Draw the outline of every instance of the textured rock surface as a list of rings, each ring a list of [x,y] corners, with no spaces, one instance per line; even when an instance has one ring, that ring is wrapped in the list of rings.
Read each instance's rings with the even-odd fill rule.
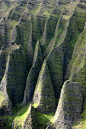
[[[20,48],[14,51],[10,54],[10,58],[8,71],[7,74],[7,91],[9,96],[12,101],[13,105],[15,105],[17,103],[21,102],[23,100],[23,96],[26,83],[27,70],[26,68],[25,57],[24,52],[21,47]]]
[[[9,66],[9,63],[10,57],[9,55],[6,63],[6,68],[5,73],[0,85],[0,113],[1,117],[3,115],[12,115],[12,106],[11,102],[7,93],[7,74]]]
[[[60,46],[55,48],[54,48],[48,56],[46,60],[48,65],[49,70],[51,79],[54,89],[55,93],[55,97],[58,98],[59,98],[60,92],[63,82],[63,54],[62,47]]]
[[[67,65],[71,59],[75,44],[76,43],[78,38],[79,38],[79,36],[81,33],[83,31],[86,19],[86,7],[85,9],[86,5],[85,1],[81,0],[76,7],[74,12],[72,16],[71,17],[67,31],[67,34],[66,34],[63,46],[64,54],[64,72],[65,72]]]
[[[49,114],[52,112],[55,112],[56,106],[59,99],[61,89],[63,84],[65,80],[69,80],[72,82],[79,82],[82,88],[84,94],[84,98],[86,102],[86,47],[85,49],[86,41],[86,0],[0,0],[0,81],[0,85],[4,90],[1,89],[0,96],[0,103],[4,102],[8,110],[8,105],[10,106],[9,111],[10,113],[11,109],[11,102],[15,113],[14,112],[14,116],[17,112],[16,108],[20,108],[23,104],[22,110],[22,119],[24,114],[23,109],[27,106],[27,104],[33,100],[34,106],[39,112],[37,112],[37,116],[39,127],[45,129],[47,123],[53,115]],[[0,127],[6,129],[10,128],[12,123],[13,117],[19,118],[15,116],[7,117],[5,120],[5,115],[2,119],[0,116]],[[75,93],[75,84],[72,83],[73,87],[71,92]],[[70,106],[67,106],[64,113],[65,114],[67,109],[72,112]],[[5,64],[9,55],[9,66]],[[7,110],[4,110],[2,114],[8,113],[9,114]],[[66,120],[66,115],[64,118],[60,118],[64,121]],[[71,105],[68,98],[67,104]],[[70,112],[67,118],[70,117]],[[74,116],[69,119],[74,119]],[[86,108],[85,101],[84,107]],[[69,98],[69,92],[67,96]],[[62,124],[61,126],[56,128],[61,128]],[[64,105],[64,101],[62,98],[63,103]],[[6,70],[8,66],[7,73]],[[49,113],[45,115],[44,113]],[[60,125],[60,121],[58,125]]]
[[[83,89],[84,95],[85,97],[86,95],[86,80],[85,82],[86,74],[85,75],[86,67],[86,49],[85,44],[86,46],[86,40],[85,42],[86,38],[85,40],[86,34],[86,29],[84,25],[84,30],[83,31],[79,37],[77,41],[76,45],[74,49],[73,55],[70,63],[68,67],[68,73],[66,75],[67,78],[69,75],[70,80],[76,82],[74,81],[78,81],[81,85]]]
[[[1,81],[4,75],[5,70],[6,66],[6,58],[5,54],[1,51],[0,52],[0,81]]]
[[[53,88],[52,82],[51,81],[49,72],[46,61],[43,62],[45,63],[43,63],[41,71],[40,71],[36,87],[33,98],[33,103],[35,104],[36,102],[37,106],[37,110],[43,113],[46,113],[55,112],[56,107],[55,94]]]
[[[5,24],[4,18],[1,18],[0,21],[0,50],[2,46],[4,41],[4,36],[5,26],[4,28]]]
[[[72,125],[80,116],[80,115],[82,108],[83,100],[83,96],[81,87],[79,83],[75,82],[66,81],[63,86],[62,88],[60,97],[57,109],[55,115],[53,119],[54,119],[52,125],[46,128],[49,129],[71,129]]]
[[[35,49],[33,61],[33,64],[28,75],[27,80],[26,86],[25,90],[24,95],[23,105],[26,105],[29,101],[30,103],[33,97],[34,92],[38,77],[41,67],[43,61],[42,56],[41,49],[39,41],[38,41]]]

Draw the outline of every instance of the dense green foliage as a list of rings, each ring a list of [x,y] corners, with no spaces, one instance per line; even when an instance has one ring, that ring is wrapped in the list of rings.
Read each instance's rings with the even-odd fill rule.
[[[86,5],[86,0],[25,0],[0,0],[0,115],[5,115],[2,118],[0,117],[0,129],[10,129],[11,127],[14,129],[23,129],[21,128],[28,129],[26,128],[35,129],[44,129],[48,127],[52,123],[55,118],[57,120],[57,115],[54,116],[57,107],[58,110],[58,102],[63,102],[64,112],[63,116],[66,121],[64,114],[69,115],[69,119],[74,119],[75,114],[70,115],[75,109],[76,104],[75,99],[72,94],[78,94],[73,84],[71,90],[69,86],[65,92],[69,94],[64,95],[64,99],[59,99],[63,83],[67,80],[70,80],[72,82],[79,82],[82,88],[84,101],[83,100],[82,117],[83,117],[80,122],[84,122],[80,125],[81,124],[77,123],[76,128],[81,127],[79,128],[84,128],[86,125],[86,64]],[[13,116],[7,116],[3,113],[9,115],[13,114]],[[69,90],[71,91],[71,95],[68,91]],[[58,125],[56,121],[55,125]],[[55,128],[61,128],[55,126]],[[78,91],[81,89],[79,87]],[[51,119],[52,115],[54,117]],[[82,104],[81,102],[80,108]],[[77,114],[76,119],[77,119]]]
[[[20,49],[15,51],[12,53],[11,52],[10,58],[9,67],[7,75],[7,91],[9,96],[13,103],[14,106],[15,104],[21,102],[23,100],[23,96],[26,83],[27,69],[26,70],[25,57],[24,52],[21,47]]]

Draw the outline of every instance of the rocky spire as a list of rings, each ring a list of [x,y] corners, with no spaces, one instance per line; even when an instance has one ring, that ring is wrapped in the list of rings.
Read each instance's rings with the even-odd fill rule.
[[[46,113],[55,112],[56,106],[55,96],[52,83],[51,80],[49,72],[46,61],[44,61],[44,62],[41,69],[38,79],[36,87],[34,94],[33,101],[34,105],[36,102],[38,104],[37,109],[39,111],[43,113]]]
[[[54,118],[53,122],[51,126],[47,127],[47,129],[71,129],[73,123],[79,118],[80,118],[81,108],[82,110],[83,98],[82,89],[79,83],[78,82],[74,82],[66,81],[65,82],[62,88],[60,97],[58,105]]]

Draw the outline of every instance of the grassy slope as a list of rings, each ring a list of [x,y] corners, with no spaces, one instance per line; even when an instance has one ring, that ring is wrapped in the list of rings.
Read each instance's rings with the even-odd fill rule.
[[[30,110],[29,104],[27,104],[27,105],[20,109],[16,108],[13,109],[16,109],[18,113],[16,114],[18,115],[14,114],[15,115],[11,117],[10,115],[9,117],[7,116],[6,118],[6,116],[2,117],[6,119],[7,117],[8,117],[8,127],[10,127],[11,123],[11,122],[13,119],[14,117],[14,129],[18,128],[22,126],[23,126],[28,114],[29,114]],[[54,114],[55,113],[44,114],[37,111],[36,112],[37,122],[39,126],[39,129],[45,129],[47,124],[50,120]],[[37,104],[32,105],[34,106],[35,109],[35,105]],[[6,129],[8,129],[7,127]]]

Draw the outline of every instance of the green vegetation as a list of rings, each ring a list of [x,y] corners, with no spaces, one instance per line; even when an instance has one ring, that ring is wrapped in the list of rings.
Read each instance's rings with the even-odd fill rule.
[[[68,70],[69,72],[67,76],[69,76],[71,81],[76,81],[80,82],[80,83],[83,88],[83,92],[86,99],[86,80],[85,82],[86,74],[86,62],[85,58],[86,60],[85,53],[86,55],[85,47],[86,41],[85,43],[86,38],[85,34],[86,36],[86,31],[85,28],[79,37],[77,41],[76,45],[74,49],[73,55],[69,66],[68,68],[70,69]]]
[[[10,129],[11,128],[14,117],[15,116],[9,116],[5,115],[7,116],[3,115],[5,116],[0,116],[0,125],[1,129]]]
[[[33,104],[34,108],[37,108],[38,104],[39,103],[35,103]]]
[[[38,124],[39,125],[39,129],[45,129],[47,124],[51,124],[50,118],[51,119],[54,115],[54,113],[45,114],[40,112],[36,111],[36,115]],[[32,105],[35,107],[33,108],[37,108],[38,104],[36,103]]]
[[[68,116],[68,120],[75,119],[76,112],[75,109],[78,104],[76,104],[80,101],[80,106],[82,99],[80,96],[76,99],[75,92],[78,95],[80,88],[77,91],[76,87],[78,87],[71,84],[65,89],[64,97],[59,100],[61,90],[65,87],[62,86],[65,80],[69,80],[72,82],[79,82],[82,88],[83,92],[84,99],[85,99],[81,117],[83,118],[75,124],[74,127],[79,128],[86,128],[86,46],[86,0],[51,0],[16,0],[0,0],[0,62],[0,81],[2,82],[0,85],[0,114],[5,116],[0,116],[0,129],[10,129],[13,121],[14,125],[14,129],[28,128],[39,129],[44,129],[48,126],[62,114],[62,117],[65,113],[65,121]],[[60,111],[59,116],[57,112],[54,118],[53,116],[55,112],[58,100],[61,106],[58,105]],[[8,115],[10,111],[14,113],[13,116],[6,116],[6,114]],[[61,119],[64,124],[63,116]],[[28,103],[32,103],[32,105],[27,105]],[[4,93],[2,88],[4,85]],[[11,107],[13,106],[13,111],[12,111]],[[69,87],[72,85],[72,89]],[[59,127],[56,122],[57,127]]]
[[[1,81],[4,75],[5,70],[6,66],[7,55],[5,54],[6,53],[1,51],[0,60],[0,67],[1,65],[0,72],[0,81]]]
[[[78,117],[80,117],[81,110],[82,108],[83,100],[83,96],[81,87],[79,83],[75,82],[70,82],[69,80],[65,81],[63,87],[62,87],[59,101],[57,109],[55,115],[51,120],[52,124],[49,129],[52,129],[54,125],[54,128],[64,128],[62,129],[67,128],[71,128],[72,125],[74,121],[78,119]],[[65,116],[65,120],[64,118]]]
[[[59,99],[60,92],[63,82],[63,53],[62,48],[60,45],[58,48],[54,48],[49,55],[46,60],[47,62],[50,74],[52,83],[54,88],[55,93],[55,97]]]
[[[26,5],[26,3],[21,2],[15,9],[11,17],[12,21],[13,20],[19,21],[20,18],[25,9]]]
[[[13,115],[12,116],[8,115],[0,116],[0,127],[3,129],[11,129],[12,125],[12,123],[13,121],[16,116],[16,115],[20,110],[21,112],[21,104],[16,105],[18,104],[15,105],[17,106],[13,107]],[[25,106],[25,108],[26,108],[26,107]],[[24,109],[24,108],[23,107],[23,109]]]
[[[4,99],[3,92],[0,92],[0,108],[2,105],[2,103],[5,98]]]
[[[54,115],[54,113],[45,114],[38,112],[36,112],[38,122],[39,126],[39,129],[45,129],[47,124],[51,124],[50,120]]]
[[[43,64],[40,72],[39,75],[35,90],[33,98],[33,104],[37,103],[38,104],[37,109],[39,112],[46,113],[46,114],[55,112],[56,107],[56,103],[55,96],[52,83],[50,77],[49,71],[47,66],[46,59]]]
[[[17,125],[19,127],[23,127],[25,121],[29,112],[30,112],[30,108],[29,107],[28,109],[29,105],[28,103],[27,105],[20,109],[20,110],[17,114],[17,115],[14,120],[14,129],[16,129]]]
[[[46,19],[45,17],[36,17],[38,16],[34,17],[32,15],[32,32],[33,36],[34,48],[35,46],[35,45],[38,39],[41,39],[44,28],[45,23]]]
[[[74,128],[79,129],[85,129],[86,127],[86,100],[85,100],[83,108],[84,109],[82,114],[80,115],[84,118],[82,118],[75,123],[73,125]]]
[[[9,68],[8,67],[7,78],[7,91],[10,98],[14,106],[16,103],[20,103],[23,99],[23,96],[26,83],[27,70],[26,68],[25,57],[23,49],[21,47],[17,50],[13,51],[10,55]]]
[[[83,31],[86,18],[86,10],[84,8],[80,8],[80,6],[77,6],[75,9],[74,13],[70,19],[69,26],[68,27],[66,36],[64,42],[63,46],[64,54],[64,70],[65,68],[64,72],[65,74],[65,71],[69,62],[70,58],[71,59],[75,44],[81,32]],[[81,2],[78,4],[82,4],[82,2]],[[86,7],[86,3],[84,3],[85,5]]]
[[[43,62],[43,60],[41,50],[39,39],[36,45],[33,59],[33,64],[28,74],[27,79],[26,86],[24,94],[24,98],[23,103],[24,105],[28,103],[29,101],[30,103],[33,97],[34,92],[37,81],[41,67],[41,66]]]
[[[33,9],[29,12],[32,14],[36,16],[39,12],[41,8],[41,4],[42,3],[38,4],[36,8],[31,8]]]
[[[9,24],[14,28],[17,24],[17,21],[15,20],[11,20]]]

